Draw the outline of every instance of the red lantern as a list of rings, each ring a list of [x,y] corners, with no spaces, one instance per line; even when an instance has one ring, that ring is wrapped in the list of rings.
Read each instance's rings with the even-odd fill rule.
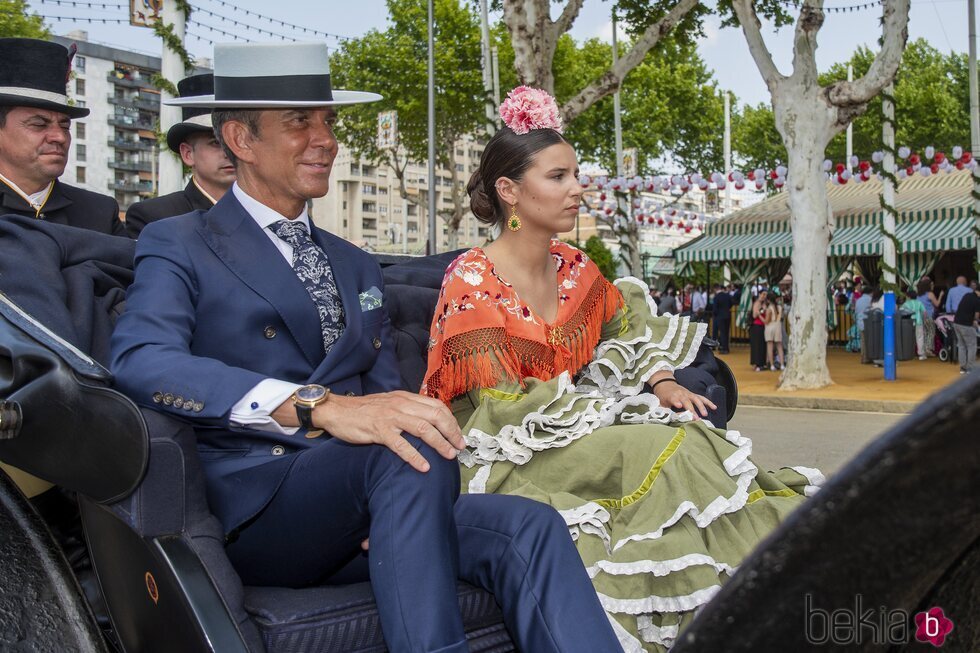
[[[692,230],[693,229],[689,226],[687,227],[685,227],[685,233],[690,233]]]
[[[652,225],[655,221],[653,217],[654,216],[648,216],[647,219],[647,223]]]
[[[842,175],[838,175],[838,183],[842,185],[846,185],[848,183],[848,179],[845,179]]]
[[[606,199],[606,195],[605,193],[601,193],[599,197],[600,201],[605,201]]]
[[[936,174],[940,171],[940,167],[938,163],[933,163],[930,167],[932,174]]]
[[[956,169],[958,170],[962,170],[965,168],[965,164],[962,160],[958,160],[955,164]]]
[[[961,160],[965,163],[969,163],[972,159],[973,157],[971,152],[964,152]]]
[[[912,176],[914,175],[915,171],[915,169],[911,166],[909,166],[906,170],[907,175],[911,177]]]
[[[839,175],[844,172],[846,168],[844,164],[839,162],[836,166],[836,171],[838,175]]]
[[[868,171],[871,167],[871,166],[870,162],[866,161],[861,161],[859,165],[859,169],[863,172]]]
[[[937,163],[942,164],[946,159],[946,155],[942,152],[938,152],[935,154],[934,161]]]
[[[734,172],[730,172],[728,175],[728,181],[734,181]]]
[[[774,170],[770,172],[770,176],[773,180],[777,179],[779,175],[778,174],[775,170]]]
[[[747,175],[747,179],[750,181],[754,181],[755,179],[755,171],[753,170],[749,171]]]
[[[665,223],[664,219],[662,218],[658,218],[656,222],[658,226],[663,226]]]
[[[921,162],[921,158],[920,157],[917,153],[914,153],[910,155],[909,160],[908,158],[909,162],[913,167]]]

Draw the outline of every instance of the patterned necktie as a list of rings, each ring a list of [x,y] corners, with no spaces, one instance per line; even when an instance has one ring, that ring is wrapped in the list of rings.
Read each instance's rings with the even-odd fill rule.
[[[330,263],[325,253],[313,241],[304,223],[298,220],[279,220],[268,227],[282,240],[293,248],[292,267],[316,306],[319,315],[325,352],[329,352],[332,346],[343,335],[345,318],[343,305],[335,281]]]

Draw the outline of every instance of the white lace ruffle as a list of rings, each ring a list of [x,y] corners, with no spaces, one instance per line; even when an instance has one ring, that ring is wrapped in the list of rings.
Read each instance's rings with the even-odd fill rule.
[[[637,617],[637,624],[639,633],[644,642],[657,644],[669,648],[677,637],[679,632],[679,624],[671,624],[664,626],[657,626],[652,622],[652,618],[648,615],[641,615]]]
[[[561,515],[569,529],[573,541],[577,541],[581,532],[599,537],[603,542],[607,551],[610,551],[611,539],[606,527],[610,519],[610,512],[595,502],[589,502],[575,508],[556,511]]]
[[[807,480],[808,484],[804,489],[804,496],[809,497],[815,495],[826,481],[824,474],[818,469],[800,466],[792,466],[789,468],[804,476]]]
[[[463,436],[468,448],[458,454],[458,460],[465,466],[483,465],[506,460],[518,465],[526,464],[535,452],[566,446],[600,428],[620,422],[628,424],[651,423],[682,423],[695,419],[689,412],[676,413],[660,405],[659,401],[653,393],[633,396],[605,396],[595,389],[579,389],[572,382],[568,372],[564,372],[558,377],[558,386],[552,399],[524,416],[520,424],[505,424],[496,435],[474,428],[469,429]],[[545,411],[562,401],[558,408],[550,412]],[[626,409],[641,409],[624,414]]]
[[[660,561],[646,560],[627,562],[616,562],[605,560],[598,561],[587,569],[590,578],[594,578],[600,573],[615,575],[651,574],[657,577],[662,577],[672,573],[686,569],[692,566],[703,565],[710,566],[718,573],[733,574],[734,567],[717,561],[709,555],[692,553],[673,559]]]
[[[481,465],[468,485],[468,494],[482,494],[486,493],[486,485],[492,470],[492,464]]]
[[[655,613],[686,612],[706,603],[721,589],[721,585],[713,585],[690,594],[673,597],[664,597],[653,595],[638,599],[618,599],[597,592],[601,604],[606,611],[610,612],[634,615],[639,615]]]

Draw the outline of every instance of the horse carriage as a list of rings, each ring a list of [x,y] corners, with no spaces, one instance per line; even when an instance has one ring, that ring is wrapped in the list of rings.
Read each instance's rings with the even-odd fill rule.
[[[360,557],[323,586],[300,589],[244,586],[224,553],[225,533],[209,510],[192,429],[185,423],[138,407],[112,388],[112,377],[103,365],[113,318],[120,311],[131,272],[132,242],[14,217],[0,222],[0,417],[0,461],[53,484],[76,503],[82,532],[25,497],[0,470],[0,649],[21,651],[232,652],[386,651],[364,559]],[[913,414],[867,447],[759,546],[677,641],[674,651],[803,651],[823,643],[809,625],[815,610],[851,609],[858,595],[865,607],[913,613],[940,605],[956,624],[947,644],[951,650],[978,650],[980,626],[973,617],[980,574],[980,494],[976,490],[980,458],[973,428],[980,415],[980,375],[969,375],[922,404]],[[379,257],[387,284],[386,295],[404,384],[417,390],[424,374],[428,331],[442,274],[452,254],[411,260]],[[472,651],[514,651],[493,595],[461,582],[458,595]],[[726,408],[714,418],[722,421],[734,413],[738,394],[731,372],[706,349],[682,381]],[[849,651],[877,650],[883,641],[860,629],[847,642],[827,641]],[[893,651],[918,646],[912,638],[891,642]]]

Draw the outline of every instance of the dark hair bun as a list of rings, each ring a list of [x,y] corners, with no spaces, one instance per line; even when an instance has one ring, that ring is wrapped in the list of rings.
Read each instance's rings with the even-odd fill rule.
[[[493,199],[489,197],[485,191],[480,169],[478,168],[471,176],[466,188],[470,198],[470,208],[475,217],[481,222],[489,224],[496,222],[496,213]]]

